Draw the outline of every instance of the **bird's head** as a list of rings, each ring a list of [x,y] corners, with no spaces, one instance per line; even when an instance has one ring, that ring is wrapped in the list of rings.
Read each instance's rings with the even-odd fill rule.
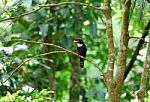
[[[82,47],[84,44],[83,40],[78,38],[79,39],[75,39],[74,42],[75,44],[76,42],[77,47]]]

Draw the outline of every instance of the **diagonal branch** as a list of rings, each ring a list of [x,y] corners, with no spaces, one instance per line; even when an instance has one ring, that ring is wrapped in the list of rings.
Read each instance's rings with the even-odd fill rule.
[[[7,18],[0,20],[0,22],[6,21],[9,20],[17,19],[30,14],[37,12],[41,9],[47,7],[53,7],[58,6],[71,5],[77,5],[84,6],[91,9],[101,11],[103,12],[103,9],[99,7],[93,6],[89,4],[85,3],[77,2],[64,2],[62,3],[52,4],[40,5],[33,10],[22,14],[17,16]]]
[[[145,38],[148,34],[148,32],[150,28],[150,21],[149,21],[146,26],[142,35],[141,39],[140,39],[135,51],[134,50],[134,54],[133,54],[131,59],[128,65],[124,75],[124,80],[125,80],[128,74],[132,68],[137,56],[138,55],[141,48],[144,43],[144,40]]]
[[[24,16],[29,15],[38,11],[41,9],[42,9],[42,7],[38,7],[36,8],[32,11],[24,13],[20,15],[7,18],[0,20],[0,22],[6,21],[8,20],[12,20],[15,19],[13,20],[20,18]]]
[[[53,4],[41,5],[38,7],[49,7],[56,6],[69,5],[76,5],[85,6],[91,9],[98,10],[99,12],[99,10],[103,12],[103,9],[99,7],[93,6],[89,4],[85,3],[77,2],[62,2],[64,3]]]
[[[33,43],[46,45],[55,47],[67,52],[75,55],[86,60],[95,66],[96,69],[97,67],[102,74],[103,77],[104,73],[103,72],[101,68],[100,70],[100,68],[95,62],[88,58],[86,58],[80,55],[79,54],[69,50],[65,48],[58,45],[53,44],[51,43],[47,43],[35,41],[31,41],[22,39],[13,39],[9,41],[20,41],[29,43]],[[6,41],[1,41],[4,42],[8,42]]]
[[[4,84],[16,71],[21,68],[24,64],[28,62],[34,58],[40,57],[43,56],[52,54],[57,53],[63,53],[67,51],[51,51],[53,52],[49,52],[38,55],[34,56],[30,58],[29,58],[23,62],[17,67],[12,71],[8,78],[1,83],[2,84]]]

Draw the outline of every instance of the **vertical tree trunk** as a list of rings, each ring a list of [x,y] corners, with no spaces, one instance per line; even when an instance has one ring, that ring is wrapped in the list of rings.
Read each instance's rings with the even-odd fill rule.
[[[120,102],[121,94],[121,93],[123,82],[124,75],[126,67],[126,63],[127,51],[128,47],[129,35],[128,29],[129,25],[129,17],[131,2],[131,0],[123,0],[123,9],[124,9],[122,21],[121,36],[120,41],[120,45],[118,57],[118,66],[117,71],[115,76],[115,80],[116,84],[115,88],[114,92],[115,90],[115,95],[116,101],[114,102]]]
[[[56,69],[55,62],[46,61],[45,64],[51,68],[51,74],[49,76],[49,86],[50,90],[55,92],[55,79]],[[54,39],[53,41],[51,33],[54,32],[53,28],[50,24],[49,27],[47,35],[44,39],[44,42],[47,43],[53,43]],[[46,46],[44,47],[45,53],[48,52],[53,51],[54,48],[51,46]],[[52,3],[56,3],[59,1],[57,0],[47,0],[46,4],[47,3],[49,4]],[[55,18],[55,14],[52,8],[51,9],[50,7],[49,11],[49,13],[50,11]],[[46,55],[47,59],[51,59],[51,55],[47,55],[47,57]],[[59,19],[56,18],[55,20],[57,21]],[[48,16],[51,17],[51,16],[52,15]],[[59,23],[58,25],[60,25]]]
[[[55,78],[55,74],[56,70],[55,69],[54,62],[46,61],[45,60],[45,64],[51,68],[51,73],[49,79],[49,87],[51,91],[54,91],[55,89],[55,84],[54,86]],[[44,47],[44,52],[46,53],[52,51],[53,51],[53,47],[46,45]],[[52,41],[51,37],[48,35],[47,35],[44,40],[45,43],[51,43]],[[51,55],[47,55],[47,57],[46,55],[47,59],[51,59]]]
[[[113,36],[112,26],[111,13],[111,9],[110,4],[111,0],[104,0],[104,13],[106,18],[106,22],[108,38],[108,50],[109,48],[108,65],[107,72],[105,74],[105,80],[107,87],[110,99],[110,102],[120,102],[121,92],[123,81],[123,79],[126,67],[126,57],[128,45],[129,37],[128,27],[129,25],[129,15],[131,3],[131,0],[125,1],[127,0],[123,0],[123,9],[124,9],[122,21],[121,35],[120,42],[120,46],[118,58],[118,65],[117,72],[115,76],[116,77],[113,77],[114,67],[114,53]]]
[[[150,64],[150,38],[149,40],[148,47],[146,57],[144,64],[144,69],[142,74],[140,88],[137,93],[138,98],[139,102],[145,102],[145,98],[144,100],[145,97],[144,97],[146,89],[146,86],[148,75]]]
[[[133,66],[137,56],[138,56],[139,52],[142,47],[142,45],[143,45],[145,41],[144,40],[145,38],[148,34],[150,27],[150,22],[149,20],[145,28],[141,38],[139,41],[137,46],[134,52],[134,54],[133,54],[127,67],[124,75],[124,81],[126,78]]]
[[[107,30],[106,28],[107,33],[107,37],[108,49],[108,65],[107,72],[105,74],[105,79],[108,91],[109,97],[110,102],[115,102],[114,91],[115,84],[113,76],[114,68],[114,45],[113,36],[112,21],[111,11],[110,2],[112,1],[108,0],[104,0],[104,4],[105,6],[104,13],[106,20],[106,26]]]
[[[79,62],[79,58],[76,56],[72,54],[71,59],[72,68],[71,79],[70,93],[68,94],[70,94],[69,101],[70,102],[79,102],[79,98],[80,88],[80,71]]]

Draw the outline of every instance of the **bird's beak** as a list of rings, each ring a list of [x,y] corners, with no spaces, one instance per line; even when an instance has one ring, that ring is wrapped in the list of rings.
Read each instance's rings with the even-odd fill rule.
[[[74,40],[74,43],[78,43],[78,41],[76,40]]]

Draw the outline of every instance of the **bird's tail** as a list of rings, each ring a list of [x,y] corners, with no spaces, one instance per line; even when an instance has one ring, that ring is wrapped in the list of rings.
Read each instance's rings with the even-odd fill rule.
[[[83,68],[84,66],[84,59],[82,58],[80,58],[80,67]]]

